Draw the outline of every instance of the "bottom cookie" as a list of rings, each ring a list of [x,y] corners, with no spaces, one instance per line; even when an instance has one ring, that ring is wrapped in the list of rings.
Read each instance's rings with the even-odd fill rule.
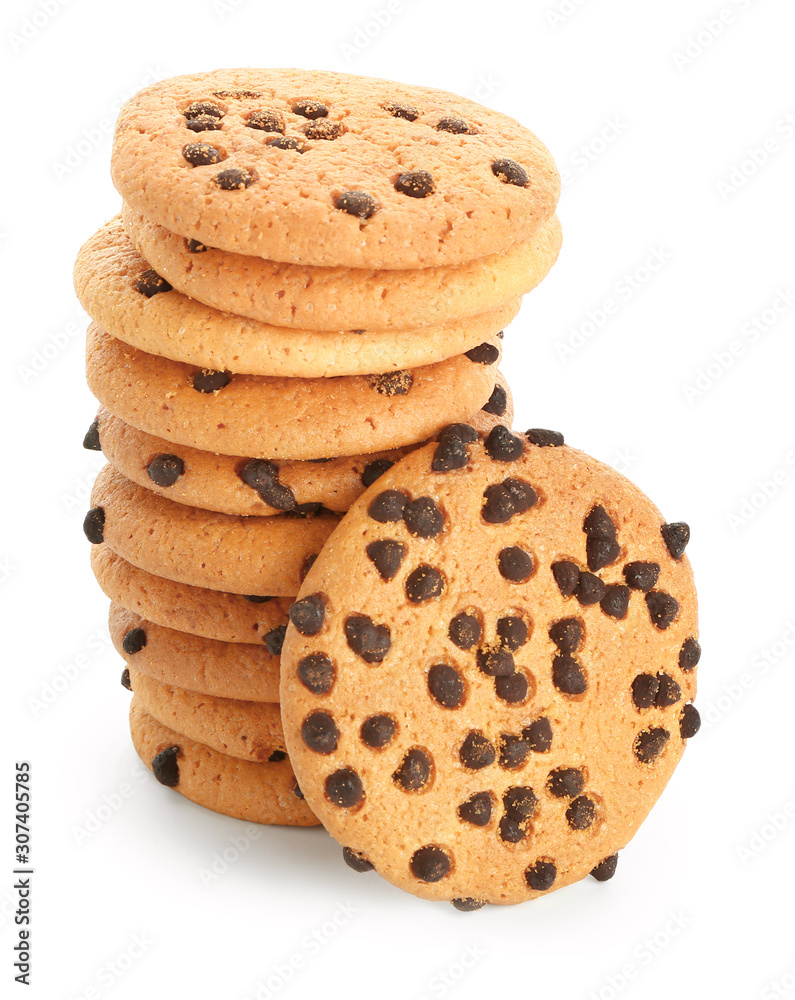
[[[250,762],[227,756],[177,733],[156,721],[143,707],[138,698],[134,697],[130,708],[130,728],[134,747],[142,761],[162,783],[178,792],[188,799],[210,810],[250,822],[295,826],[313,826],[319,823],[304,801],[295,794],[296,783],[289,760],[285,756],[274,762]]]

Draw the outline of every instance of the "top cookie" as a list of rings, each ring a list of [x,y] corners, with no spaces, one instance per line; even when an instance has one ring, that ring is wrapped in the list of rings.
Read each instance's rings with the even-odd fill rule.
[[[553,214],[559,194],[559,176],[547,148],[528,130],[509,117],[448,92],[344,74],[290,69],[229,69],[172,78],[142,91],[122,108],[115,135],[112,165],[113,182],[126,200],[148,218],[181,235],[224,250],[285,262],[327,266],[412,268],[454,264],[504,250],[514,242],[527,239]]]

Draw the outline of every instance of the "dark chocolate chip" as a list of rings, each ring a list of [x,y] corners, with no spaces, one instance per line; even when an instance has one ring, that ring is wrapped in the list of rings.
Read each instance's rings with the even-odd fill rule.
[[[664,708],[670,707],[682,699],[682,692],[678,683],[669,675],[663,672],[659,672],[657,676],[659,680],[659,688],[655,700],[655,706]]]
[[[575,596],[579,603],[584,606],[589,606],[600,602],[604,596],[606,591],[606,586],[600,578],[589,572],[580,573],[579,581],[575,590]]]
[[[408,394],[413,384],[413,375],[408,369],[392,372],[366,376],[369,386],[381,395],[390,397]]]
[[[363,743],[371,749],[381,749],[391,742],[397,731],[397,723],[388,715],[375,715],[365,720],[360,729],[360,735]]]
[[[667,629],[677,617],[679,610],[679,604],[673,597],[660,591],[652,591],[644,595],[652,623],[655,627],[661,630]]]
[[[478,440],[478,432],[470,424],[464,423],[454,423],[444,426],[437,436],[437,440],[441,441],[450,438],[455,438],[461,440],[466,444],[473,443]]]
[[[529,178],[525,169],[520,164],[510,159],[504,158],[493,161],[491,165],[492,172],[502,182],[518,186],[525,187],[529,186]]]
[[[321,630],[325,617],[325,602],[319,594],[312,594],[295,602],[289,607],[288,614],[291,622],[300,634],[306,636],[314,636]]]
[[[513,770],[521,768],[525,762],[530,751],[529,747],[522,737],[507,732],[500,735],[499,748],[499,767],[508,770]]]
[[[379,478],[394,465],[393,461],[386,459],[378,459],[367,464],[364,469],[360,478],[363,485],[367,488],[373,484]]]
[[[305,797],[299,786],[296,781],[292,790],[295,797],[301,800],[305,800]]]
[[[408,750],[404,756],[399,767],[392,775],[392,779],[406,791],[415,791],[424,788],[431,779],[433,764],[432,760],[426,752],[416,747]]]
[[[224,371],[213,370],[209,369],[203,369],[193,376],[192,383],[194,389],[205,394],[209,394],[218,391],[228,385],[231,380],[230,374]]]
[[[444,131],[456,134],[474,134],[475,130],[462,119],[450,116],[444,117],[437,122],[436,127],[437,131]]]
[[[253,175],[245,168],[241,168],[232,167],[224,170],[215,175],[213,179],[216,184],[223,190],[241,190],[249,187],[252,183],[254,179]]]
[[[328,110],[327,106],[317,100],[307,99],[303,99],[296,102],[292,109],[294,113],[308,119],[314,120],[328,116]]]
[[[247,127],[269,133],[283,133],[284,129],[284,123],[281,115],[274,111],[266,109],[254,110],[250,115],[246,123]]]
[[[274,599],[272,596],[248,595],[242,595],[244,599],[252,603],[266,603]]]
[[[658,676],[647,673],[641,673],[634,678],[631,687],[633,704],[640,709],[645,709],[654,705],[659,689],[660,684]]]
[[[569,826],[575,830],[583,830],[588,828],[594,823],[596,812],[596,808],[594,802],[586,796],[579,796],[571,802],[566,811],[566,819]]]
[[[692,637],[688,637],[684,642],[680,650],[678,661],[681,669],[686,672],[692,670],[699,662],[701,655],[701,647],[697,640]]]
[[[282,624],[272,629],[265,634],[263,638],[263,642],[270,653],[275,656],[280,656],[282,651],[286,630],[286,625]]]
[[[519,670],[515,673],[507,676],[500,676],[495,678],[495,691],[498,698],[507,703],[512,704],[516,704],[524,702],[527,698],[529,689],[529,684],[526,675]]]
[[[524,728],[522,735],[532,751],[540,753],[546,752],[551,748],[552,740],[552,728],[549,719],[544,716],[532,722],[529,726]]]
[[[397,191],[413,198],[426,198],[434,192],[435,187],[432,175],[428,171],[422,170],[406,172],[400,175],[394,185]]]
[[[540,447],[559,447],[564,445],[564,437],[562,433],[551,430],[539,428],[533,428],[526,431],[526,438],[530,444]]]
[[[686,704],[683,708],[679,718],[680,730],[680,735],[682,739],[690,739],[698,733],[701,725],[701,720],[699,712],[693,704]]]
[[[288,518],[303,519],[320,515],[324,513],[332,513],[319,502],[308,502],[303,504],[298,504],[290,510],[284,512],[284,516]]]
[[[142,272],[135,281],[135,289],[146,297],[150,298],[157,294],[172,291],[172,285],[158,274],[154,269],[147,269]]]
[[[440,597],[445,588],[445,578],[439,570],[426,564],[422,564],[409,574],[405,582],[405,591],[408,598],[412,603],[420,603]]]
[[[503,796],[503,804],[507,815],[517,821],[522,821],[533,817],[537,809],[538,801],[532,788],[524,786],[513,786],[506,791]]]
[[[172,486],[186,472],[183,460],[174,454],[160,454],[153,459],[147,467],[147,473],[150,479],[157,485],[164,488]]]
[[[407,528],[412,535],[422,538],[430,538],[435,537],[444,529],[444,516],[434,501],[430,497],[422,496],[406,504],[403,513],[403,519]]]
[[[584,786],[584,777],[581,770],[574,768],[567,768],[561,767],[553,770],[549,773],[547,781],[547,788],[552,795],[559,798],[572,798],[580,794]]]
[[[319,711],[311,714],[303,721],[301,733],[305,745],[314,752],[325,755],[334,752],[337,748],[340,736],[339,731],[331,715],[326,712]]]
[[[600,505],[595,505],[583,521],[583,530],[589,537],[594,538],[613,540],[617,537],[615,524],[610,517],[604,507]]]
[[[525,582],[533,574],[534,564],[532,556],[525,550],[517,546],[503,548],[498,555],[498,568],[501,575],[508,581],[518,583]]]
[[[498,424],[491,430],[484,443],[487,454],[495,461],[506,462],[516,461],[523,454],[524,446],[521,438],[514,434],[503,425]]]
[[[131,681],[129,668],[125,667],[122,672],[121,677],[121,685],[129,691],[132,691]]]
[[[268,762],[277,763],[287,759],[287,752],[279,750],[275,750],[270,754],[268,758]]]
[[[241,480],[248,486],[256,491],[265,504],[277,510],[286,511],[295,509],[297,505],[295,497],[291,489],[278,481],[279,468],[275,463],[261,459],[251,459],[245,463],[238,473]]]
[[[449,855],[439,847],[431,846],[424,846],[413,853],[410,863],[410,867],[413,875],[419,880],[428,883],[434,883],[444,878],[450,872],[452,865]]]
[[[600,603],[602,611],[610,617],[617,620],[622,620],[626,618],[629,606],[630,591],[628,587],[620,584],[610,584],[606,586],[605,593]]]
[[[583,630],[581,621],[577,618],[564,618],[553,623],[550,627],[548,632],[549,636],[561,652],[573,653],[578,650],[582,641]]]
[[[180,776],[177,758],[179,751],[179,747],[175,745],[162,749],[152,760],[152,770],[155,777],[160,783],[168,787],[175,787],[178,785]]]
[[[652,562],[635,561],[626,564],[623,569],[624,577],[627,585],[633,589],[648,592],[656,585],[660,572],[660,565]]]
[[[438,437],[439,443],[435,451],[431,466],[432,470],[436,472],[445,472],[466,467],[469,461],[469,455],[466,445],[478,439],[477,432],[467,424],[453,424],[444,428]]]
[[[481,909],[485,904],[485,900],[468,897],[460,897],[451,900],[452,905],[458,910],[462,912],[472,912]]]
[[[479,827],[487,825],[491,818],[492,800],[489,792],[481,792],[473,795],[458,807],[457,811],[460,818],[466,822]]]
[[[99,422],[98,418],[93,421],[85,435],[83,441],[83,446],[85,450],[101,451],[101,447],[99,433]]]
[[[99,507],[94,507],[89,510],[84,519],[83,526],[83,530],[87,539],[93,544],[101,544],[104,540],[104,535],[105,513],[103,508]]]
[[[364,789],[360,778],[354,770],[349,768],[343,768],[334,772],[325,779],[325,792],[327,797],[332,803],[341,808],[350,808],[358,804],[364,798]]]
[[[375,199],[367,193],[359,190],[349,190],[341,193],[336,200],[336,207],[341,210],[349,214],[362,220],[369,219],[375,212],[377,207]]]
[[[466,357],[472,362],[486,366],[492,365],[499,359],[500,353],[498,348],[492,344],[485,342],[465,352]]]
[[[460,674],[454,667],[446,664],[436,664],[430,668],[427,680],[430,693],[437,703],[447,709],[456,709],[463,703],[465,694],[465,686]]]
[[[395,540],[386,539],[372,542],[366,546],[366,554],[373,563],[376,569],[383,580],[388,581],[394,578],[400,568],[407,551],[406,545]]]
[[[388,102],[381,107],[394,117],[400,118],[409,121],[415,121],[421,112],[414,106],[392,102]]]
[[[504,416],[508,405],[508,398],[506,389],[503,386],[496,384],[488,401],[481,409],[485,412],[498,416]]]
[[[499,484],[494,484],[486,488],[484,495],[485,502],[481,511],[483,519],[488,523],[505,523],[516,514],[524,513],[537,503],[537,495],[531,486],[523,481],[510,478]]]
[[[531,890],[538,891],[546,891],[552,886],[556,878],[557,872],[556,866],[553,862],[540,860],[525,870],[525,878],[528,886]]]
[[[215,147],[206,143],[197,142],[187,144],[183,147],[182,154],[185,160],[193,166],[210,165],[219,163],[224,158],[220,151]]]
[[[313,140],[323,140],[332,141],[337,139],[345,133],[346,129],[342,123],[325,120],[318,120],[307,125],[302,129],[307,138]]]
[[[508,676],[515,673],[515,665],[513,655],[505,648],[488,648],[478,650],[476,658],[479,669],[488,676],[495,677]]]
[[[569,653],[560,652],[554,656],[552,671],[552,679],[556,688],[563,693],[572,696],[582,695],[587,689],[587,682],[581,666]]]
[[[527,832],[523,824],[508,816],[504,816],[500,821],[498,828],[498,832],[501,840],[510,843],[517,843],[524,839]]]
[[[374,865],[365,857],[361,854],[352,850],[351,848],[343,847],[343,858],[346,864],[353,870],[358,873],[364,873],[374,870]]]
[[[223,126],[220,120],[214,116],[210,115],[198,115],[195,117],[191,118],[186,121],[186,127],[190,130],[196,132],[200,132],[217,130],[221,130]]]
[[[451,620],[448,630],[448,634],[452,642],[459,648],[465,650],[470,649],[479,642],[482,635],[482,629],[477,617],[462,611]]]
[[[507,616],[497,620],[496,631],[502,646],[512,652],[516,651],[527,642],[529,631],[527,625],[523,619],[515,616]]]
[[[147,636],[145,630],[141,628],[133,628],[126,633],[122,641],[122,647],[124,652],[130,655],[138,654],[147,644]]]
[[[182,112],[185,118],[189,119],[198,117],[204,115],[217,118],[225,117],[222,109],[212,102],[204,100],[200,100],[192,103]]]
[[[190,253],[198,253],[205,252],[209,249],[208,246],[193,238],[187,238],[185,241],[186,250]]]
[[[597,571],[614,562],[620,556],[621,548],[617,540],[594,537],[589,537],[586,541],[587,564],[591,571]]]
[[[350,648],[362,659],[368,663],[381,663],[391,648],[391,634],[388,626],[375,624],[367,615],[351,615],[346,619],[344,627],[347,642]]]
[[[560,561],[552,564],[551,570],[556,583],[563,597],[568,597],[574,594],[578,586],[580,578],[580,572],[579,568],[575,563],[568,561]]]
[[[602,861],[591,870],[590,875],[596,880],[600,882],[605,882],[612,878],[616,871],[619,856],[616,852]]]
[[[690,529],[688,524],[684,522],[673,522],[675,523],[666,524],[661,527],[661,534],[668,550],[672,558],[676,560],[680,559],[683,555],[690,538]]]
[[[368,513],[371,518],[381,523],[390,523],[402,520],[405,507],[408,501],[406,494],[398,490],[390,489],[381,493],[372,500],[368,509]]]
[[[459,758],[464,766],[471,769],[478,770],[493,764],[497,755],[494,746],[480,730],[471,730],[461,745],[459,752]]]
[[[279,149],[285,150],[296,151],[303,153],[305,148],[303,144],[296,139],[282,136],[278,136],[267,141],[266,145]]]
[[[651,728],[638,733],[633,744],[634,753],[639,762],[646,764],[653,762],[663,751],[671,735],[665,728]]]

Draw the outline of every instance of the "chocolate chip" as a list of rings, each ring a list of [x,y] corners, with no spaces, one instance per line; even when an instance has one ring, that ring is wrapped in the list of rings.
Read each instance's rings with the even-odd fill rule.
[[[492,808],[492,800],[489,792],[481,792],[473,795],[458,807],[457,811],[460,818],[466,822],[479,827],[486,826],[490,820]]]
[[[152,760],[152,770],[155,777],[160,783],[168,787],[175,787],[178,785],[180,776],[177,758],[179,751],[179,747],[175,745],[162,749]]]
[[[313,140],[323,140],[332,141],[342,136],[346,130],[345,126],[339,122],[333,122],[325,120],[320,120],[311,123],[304,127],[303,131],[307,138]]]
[[[692,637],[688,637],[684,642],[680,650],[678,661],[681,669],[686,672],[692,670],[699,662],[701,655],[701,647],[697,640]]]
[[[564,437],[562,433],[551,430],[539,428],[533,428],[526,431],[525,436],[530,444],[540,447],[559,447],[564,445]]]
[[[597,504],[590,511],[584,520],[583,525],[583,531],[591,538],[616,539],[616,528],[614,523],[603,506]]]
[[[459,758],[464,766],[471,769],[478,770],[493,764],[497,755],[494,747],[482,732],[477,730],[471,730],[461,745],[459,752]]]
[[[633,589],[648,592],[655,586],[660,573],[660,565],[652,562],[635,561],[626,564],[623,569],[624,578],[628,586]]]
[[[362,742],[371,749],[381,749],[392,741],[397,731],[397,725],[393,718],[386,715],[377,715],[369,717],[362,725],[360,731]]]
[[[374,865],[364,856],[348,847],[343,847],[343,858],[346,864],[357,873],[364,873],[374,870]]]
[[[459,648],[465,650],[471,648],[479,642],[482,634],[482,629],[477,617],[462,611],[451,620],[448,630],[449,639]]]
[[[328,799],[335,805],[341,808],[350,808],[358,804],[364,796],[364,789],[360,778],[354,770],[349,768],[343,768],[334,772],[325,779],[325,792]]]
[[[436,127],[437,131],[445,131],[456,134],[474,134],[475,130],[462,119],[455,117],[444,117],[437,122]]]
[[[135,282],[135,287],[138,292],[149,298],[157,294],[167,292],[172,290],[172,285],[158,274],[154,269],[147,269],[140,274]]]
[[[564,618],[553,623],[550,627],[548,632],[549,636],[561,652],[571,653],[576,652],[582,641],[583,630],[581,621],[576,618]]]
[[[124,652],[130,655],[138,654],[147,644],[147,636],[145,630],[141,628],[133,628],[126,633],[122,641],[122,647]]]
[[[286,150],[297,151],[303,153],[305,146],[297,139],[281,136],[267,140],[266,145],[279,149]]]
[[[397,191],[413,198],[426,198],[434,192],[435,187],[432,175],[428,171],[422,170],[406,172],[400,175],[394,185]]]
[[[416,791],[426,786],[431,778],[433,764],[431,759],[426,752],[418,748],[411,748],[405,754],[399,767],[392,775],[392,779],[406,791]]]
[[[452,666],[445,664],[436,664],[430,668],[427,680],[430,693],[437,703],[443,707],[449,709],[457,708],[463,703],[465,694],[465,685],[458,671]]]
[[[500,353],[498,348],[492,344],[485,342],[465,352],[465,354],[472,362],[488,366],[493,364],[499,359]]]
[[[300,634],[306,636],[314,636],[320,631],[324,623],[325,615],[325,602],[319,594],[312,594],[295,602],[289,607],[288,614],[291,622]]]
[[[444,529],[444,516],[432,498],[424,496],[416,499],[406,504],[403,513],[403,520],[409,532],[416,537],[425,538],[434,538]]]
[[[250,602],[255,603],[265,603],[273,600],[273,596],[247,595],[242,595],[244,599]]]
[[[455,469],[466,467],[469,461],[469,455],[466,445],[472,443],[478,439],[477,433],[469,424],[452,424],[444,428],[438,436],[439,443],[434,454],[431,467],[434,472],[445,472]]]
[[[523,619],[513,616],[509,616],[498,619],[496,627],[496,631],[502,646],[510,651],[515,652],[527,642],[529,631],[527,625]]]
[[[330,713],[318,711],[311,714],[303,721],[301,730],[304,743],[312,751],[324,755],[332,753],[337,749],[340,733]]]
[[[523,481],[510,478],[499,484],[494,484],[486,488],[484,492],[484,503],[481,513],[484,520],[488,523],[505,523],[515,515],[522,513],[534,506],[537,501],[537,495],[531,486]]]
[[[566,819],[569,826],[575,830],[583,830],[588,828],[593,824],[596,814],[596,810],[594,802],[585,796],[579,796],[573,800],[566,810]]]
[[[645,595],[645,599],[653,625],[660,630],[666,630],[677,617],[679,610],[679,603],[671,596],[659,591],[651,591]]]
[[[485,412],[498,416],[503,416],[507,410],[508,402],[507,390],[502,386],[498,384],[494,388],[488,401],[481,409]]]
[[[377,625],[366,615],[352,615],[347,617],[344,627],[347,642],[350,648],[362,659],[368,663],[381,663],[391,649],[391,635],[389,627],[385,625]]]
[[[300,788],[300,787],[296,781],[292,790],[295,797],[301,800],[305,800],[305,797]]]
[[[655,706],[664,708],[670,707],[682,699],[682,692],[678,683],[669,675],[663,672],[659,672],[657,676],[659,680],[659,688],[655,700]]]
[[[197,142],[187,144],[183,147],[182,154],[185,160],[193,166],[218,164],[224,157],[218,149],[210,144]]]
[[[467,444],[472,443],[478,440],[478,434],[474,427],[465,423],[454,423],[445,426],[438,434],[437,440],[441,441],[447,438],[456,438]]]
[[[246,122],[247,127],[269,133],[282,133],[284,130],[284,123],[281,115],[272,110],[263,109],[253,111],[249,116]]]
[[[208,246],[193,238],[187,238],[185,241],[186,250],[190,253],[198,253],[205,252],[209,249]]]
[[[579,603],[584,606],[589,606],[600,602],[604,596],[606,591],[606,586],[600,578],[588,572],[580,573],[579,581],[575,590],[575,596]]]
[[[537,809],[538,801],[532,787],[515,786],[508,789],[503,796],[503,804],[507,815],[517,821],[522,821],[533,817]]]
[[[269,653],[275,656],[280,656],[282,651],[286,630],[286,625],[282,624],[268,631],[263,637],[263,641]]]
[[[452,905],[458,910],[462,912],[472,912],[481,909],[485,904],[485,900],[477,899],[470,897],[460,897],[451,900]]]
[[[492,172],[502,182],[523,187],[529,186],[529,178],[527,173],[521,165],[510,159],[504,158],[493,161],[491,165]]]
[[[552,680],[556,688],[563,693],[572,696],[582,695],[587,689],[587,682],[581,666],[569,653],[560,652],[554,657],[552,671]]]
[[[279,468],[275,463],[260,459],[251,459],[245,463],[238,473],[240,479],[248,486],[256,491],[265,504],[277,510],[286,511],[296,508],[296,499],[291,489],[278,481]]]
[[[568,561],[560,561],[552,564],[551,570],[556,583],[563,597],[568,597],[574,594],[578,586],[580,578],[580,572],[579,568],[575,563]]]
[[[618,542],[612,539],[589,537],[586,541],[586,550],[588,567],[592,571],[597,571],[614,562],[620,554],[621,548]]]
[[[99,422],[98,418],[93,421],[85,435],[83,441],[83,448],[87,450],[101,451],[101,447],[99,433]]]
[[[479,669],[485,674],[492,677],[509,676],[515,672],[515,665],[513,656],[506,648],[488,648],[478,650],[476,658]]]
[[[370,486],[387,471],[394,465],[393,461],[385,459],[378,459],[367,464],[364,469],[360,477],[362,483],[366,488]]]
[[[611,584],[606,586],[605,593],[600,603],[602,611],[610,617],[617,620],[622,620],[626,618],[628,612],[630,592],[628,587],[618,584]]]
[[[551,724],[548,718],[543,717],[534,721],[528,726],[524,728],[522,734],[524,739],[532,751],[540,753],[546,752],[551,748],[552,740],[552,729]]]
[[[390,102],[381,106],[394,117],[400,118],[409,121],[415,121],[420,114],[420,110],[410,105]]]
[[[680,730],[680,735],[682,739],[690,739],[698,733],[701,725],[701,720],[699,712],[693,704],[686,704],[683,708],[679,718]]]
[[[684,522],[676,522],[663,525],[660,530],[664,541],[669,552],[672,558],[676,560],[680,559],[683,555],[690,538],[690,529],[688,524]]]
[[[584,786],[584,777],[581,770],[574,768],[565,768],[561,767],[553,770],[549,773],[547,781],[547,788],[552,795],[558,798],[572,798],[580,794]]]
[[[123,687],[127,689],[128,691],[132,691],[131,679],[130,674],[129,668],[125,667],[122,672],[120,680]]]
[[[220,390],[230,383],[231,377],[228,372],[209,369],[203,369],[193,376],[192,383],[194,389],[205,394],[209,394]]]
[[[525,762],[530,751],[528,746],[521,736],[506,733],[500,735],[499,748],[499,767],[508,770],[514,770],[520,768]]]
[[[362,220],[369,219],[375,212],[377,208],[376,201],[372,196],[365,192],[357,190],[349,190],[341,193],[336,200],[336,208]]]
[[[645,709],[651,707],[655,702],[659,689],[659,677],[648,673],[641,673],[634,678],[631,687],[633,702],[638,709]]]
[[[607,881],[613,877],[617,868],[618,858],[618,853],[615,853],[602,861],[591,870],[590,875],[599,882],[603,882]]]
[[[153,459],[147,467],[147,473],[149,477],[155,484],[164,488],[172,486],[186,472],[183,460],[174,454],[160,454]]]
[[[390,397],[408,394],[413,384],[413,375],[408,369],[392,372],[366,376],[369,386],[381,395]]]
[[[500,821],[498,828],[498,832],[501,840],[510,843],[517,843],[524,839],[527,831],[522,824],[510,817],[504,816]]]
[[[556,878],[557,872],[556,866],[553,862],[540,860],[525,870],[525,879],[529,888],[535,891],[546,891],[552,886]]]
[[[501,549],[498,555],[498,568],[501,575],[508,581],[517,583],[524,582],[532,575],[534,564],[532,556],[525,550],[517,546]]]
[[[638,733],[633,744],[633,750],[639,762],[646,764],[653,762],[663,751],[670,737],[669,732],[663,728],[651,728]]]
[[[310,99],[303,99],[296,102],[292,109],[294,113],[308,119],[314,120],[328,116],[328,110],[327,106],[318,101]]]
[[[381,493],[372,500],[368,509],[369,516],[380,523],[396,522],[402,520],[405,507],[408,501],[406,494],[398,490],[390,489]]]
[[[441,880],[448,874],[452,866],[451,858],[445,851],[438,847],[432,846],[424,846],[413,853],[410,863],[410,867],[413,875],[419,880],[428,883],[433,883]]]
[[[221,130],[223,126],[219,119],[211,115],[199,115],[186,121],[186,127],[190,130],[196,132],[200,132],[217,130]]]
[[[185,118],[190,119],[202,116],[208,116],[221,119],[220,118],[224,117],[224,111],[218,106],[212,102],[200,100],[192,103],[182,112]]]
[[[252,184],[254,177],[247,169],[232,167],[224,170],[215,175],[213,180],[221,189],[229,191],[234,190],[239,190],[247,188]]]
[[[495,691],[498,698],[507,703],[512,704],[516,704],[524,702],[527,698],[529,689],[528,679],[524,673],[517,671],[516,673],[506,676],[500,676],[495,678]]]
[[[93,544],[101,544],[104,540],[104,535],[105,513],[103,508],[99,507],[94,507],[89,510],[84,519],[83,526],[83,530],[87,539]]]
[[[420,603],[440,597],[445,588],[445,578],[439,570],[426,564],[422,564],[409,574],[405,582],[405,591],[408,598],[412,603]]]
[[[277,763],[287,759],[287,753],[283,751],[279,750],[275,750],[270,754],[268,758],[268,762]]]
[[[386,539],[375,541],[368,544],[365,551],[368,557],[373,563],[381,578],[386,581],[392,580],[399,570],[408,548],[401,542]]]
[[[507,428],[499,424],[491,430],[484,443],[486,452],[494,461],[509,462],[515,461],[520,458],[524,450],[524,445],[520,437],[511,433]]]

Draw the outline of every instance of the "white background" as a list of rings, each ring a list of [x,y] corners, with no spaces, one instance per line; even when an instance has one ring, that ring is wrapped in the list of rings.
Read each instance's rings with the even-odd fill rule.
[[[0,254],[4,327],[2,542],[3,763],[0,786],[0,988],[1,996],[229,999],[275,996],[482,997],[626,998],[795,996],[795,943],[792,912],[795,866],[793,502],[795,498],[793,391],[795,97],[792,52],[795,18],[791,0],[504,0],[489,4],[395,1],[268,3],[258,0],[141,0],[14,0],[3,5]],[[628,472],[672,520],[689,520],[703,617],[699,704],[705,723],[660,802],[605,886],[589,880],[524,906],[465,914],[403,894],[372,875],[359,877],[342,865],[339,847],[321,830],[260,829],[201,810],[143,775],[125,729],[128,700],[105,629],[106,602],[91,576],[81,523],[100,456],[80,448],[96,408],[83,382],[83,316],[71,291],[71,264],[80,245],[120,204],[109,180],[110,126],[121,101],[155,77],[246,64],[327,68],[427,84],[468,94],[523,121],[547,143],[567,177],[560,208],[565,237],[560,262],[507,333],[505,368],[517,398],[517,425],[561,428],[569,441]],[[13,983],[11,895],[13,762],[31,759],[34,777],[33,988]],[[234,862],[208,885],[201,875],[224,850]]]

